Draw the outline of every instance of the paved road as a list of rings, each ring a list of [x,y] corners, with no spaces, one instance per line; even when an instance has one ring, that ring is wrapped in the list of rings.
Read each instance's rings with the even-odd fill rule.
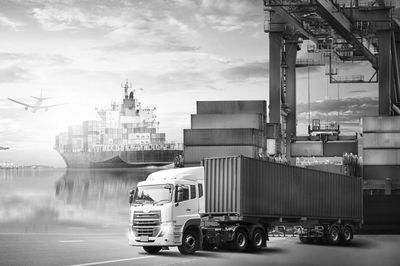
[[[66,230],[57,232],[22,233],[0,233],[0,265],[139,265],[143,266],[162,265],[227,265],[231,266],[236,265],[322,265],[326,266],[333,265],[400,265],[400,235],[365,235],[357,236],[352,245],[345,247],[324,245],[302,244],[297,239],[292,237],[272,238],[268,247],[257,253],[240,253],[225,251],[217,251],[209,252],[201,251],[191,256],[182,256],[176,248],[161,252],[157,255],[147,255],[142,249],[128,246],[126,236],[121,232],[107,229],[67,228]]]

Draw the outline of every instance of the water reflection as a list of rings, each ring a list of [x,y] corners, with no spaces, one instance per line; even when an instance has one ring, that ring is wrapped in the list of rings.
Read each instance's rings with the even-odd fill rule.
[[[150,169],[66,169],[5,170],[0,170],[0,232],[18,231],[27,232],[45,232],[75,227],[95,227],[111,225],[126,226],[128,219],[128,193],[131,188],[144,179],[151,173],[160,169],[155,168]]]
[[[61,200],[66,204],[79,206],[86,209],[101,209],[102,211],[111,210],[122,206],[125,210],[126,208],[129,190],[139,182],[144,180],[155,169],[135,169],[131,170],[123,169],[115,170],[108,169],[78,170],[74,169],[72,170],[68,170],[63,177],[56,182],[56,194],[57,199]]]

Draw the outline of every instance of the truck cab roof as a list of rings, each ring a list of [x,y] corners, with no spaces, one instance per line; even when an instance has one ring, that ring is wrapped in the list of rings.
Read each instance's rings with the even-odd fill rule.
[[[148,185],[153,184],[175,183],[173,181],[182,180],[193,181],[195,182],[204,180],[204,167],[196,167],[178,168],[159,171],[155,172],[151,174],[147,177],[146,181],[138,183],[138,186],[146,184]]]

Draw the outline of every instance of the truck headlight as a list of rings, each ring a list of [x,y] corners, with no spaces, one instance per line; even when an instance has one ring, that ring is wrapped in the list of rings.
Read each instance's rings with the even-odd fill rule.
[[[173,226],[172,223],[165,223],[161,224],[161,227],[160,232],[158,236],[158,237],[162,237],[166,234],[167,234],[171,227]]]

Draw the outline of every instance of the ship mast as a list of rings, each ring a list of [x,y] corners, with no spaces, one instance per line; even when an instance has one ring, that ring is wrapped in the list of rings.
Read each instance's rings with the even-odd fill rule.
[[[121,87],[124,88],[125,99],[128,99],[128,89],[131,88],[132,88],[132,83],[129,84],[128,79],[126,79],[126,81],[125,85],[122,85],[121,83]]]

